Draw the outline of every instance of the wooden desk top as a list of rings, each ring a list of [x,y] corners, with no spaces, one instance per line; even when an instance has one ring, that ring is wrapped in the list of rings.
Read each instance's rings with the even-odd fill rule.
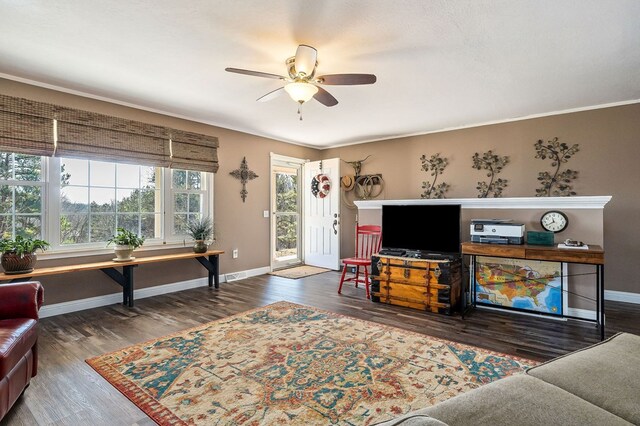
[[[604,251],[601,246],[588,244],[589,249],[563,249],[552,246],[528,245],[529,244],[517,245],[485,244],[482,243],[462,242],[462,255],[474,255],[515,258],[532,260],[553,261],[585,264],[604,265]]]
[[[225,251],[217,250],[210,250],[204,253],[193,253],[193,252],[164,255],[152,256],[136,258],[130,261],[122,262],[110,261],[78,264],[72,265],[37,268],[37,266],[32,272],[23,274],[12,274],[0,273],[0,280],[10,280],[24,278],[33,278],[43,276],[60,274],[81,271],[96,270],[113,267],[119,267],[127,265],[138,265],[142,264],[166,261],[186,259],[223,254]]]

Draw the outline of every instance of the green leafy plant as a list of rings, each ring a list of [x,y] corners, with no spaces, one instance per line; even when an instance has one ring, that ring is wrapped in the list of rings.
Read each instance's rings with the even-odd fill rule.
[[[143,245],[144,241],[144,237],[140,237],[134,233],[123,228],[117,228],[117,233],[108,240],[107,241],[107,245],[113,244],[118,245],[126,245],[130,246],[135,249]]]
[[[0,250],[3,253],[14,253],[21,257],[25,254],[32,254],[38,249],[45,251],[50,245],[49,243],[41,239],[25,238],[17,235],[15,239],[4,239],[0,240]]]
[[[423,181],[422,185],[423,193],[421,194],[421,198],[426,199],[439,199],[446,198],[445,193],[449,190],[450,186],[447,182],[442,182],[436,185],[437,180],[439,175],[441,175],[448,164],[448,159],[441,157],[439,153],[437,153],[428,158],[424,154],[420,158],[422,165],[421,170],[427,172],[431,172],[430,175],[434,177],[432,182]]]
[[[187,234],[195,240],[209,240],[213,235],[214,228],[213,223],[210,217],[206,217],[191,221],[187,226]]]

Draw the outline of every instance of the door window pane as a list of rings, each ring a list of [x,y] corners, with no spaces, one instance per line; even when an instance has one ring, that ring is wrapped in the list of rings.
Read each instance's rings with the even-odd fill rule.
[[[291,215],[287,214],[276,214],[276,259],[280,260],[284,257],[292,256],[297,257],[298,237],[297,239],[298,229],[298,218],[296,214]]]

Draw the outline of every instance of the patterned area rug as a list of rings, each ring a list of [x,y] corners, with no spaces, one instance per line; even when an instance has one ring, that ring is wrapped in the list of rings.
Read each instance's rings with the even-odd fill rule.
[[[536,363],[472,347],[287,302],[270,305],[87,360],[94,369],[160,425],[205,425],[369,424],[390,419],[401,414],[442,401],[486,383],[520,372]]]
[[[275,271],[268,273],[271,275],[280,277],[293,279],[297,279],[318,274],[330,271],[330,269],[321,268],[312,266],[302,265],[304,266],[300,266],[291,268]]]

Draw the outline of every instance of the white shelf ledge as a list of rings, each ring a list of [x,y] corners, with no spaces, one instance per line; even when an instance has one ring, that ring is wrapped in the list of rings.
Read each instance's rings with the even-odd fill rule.
[[[572,197],[522,197],[500,198],[469,198],[447,199],[416,199],[394,200],[377,200],[355,201],[355,205],[362,210],[381,209],[383,205],[411,205],[434,204],[460,204],[463,209],[603,209],[607,203],[611,200],[612,196],[574,196]]]

